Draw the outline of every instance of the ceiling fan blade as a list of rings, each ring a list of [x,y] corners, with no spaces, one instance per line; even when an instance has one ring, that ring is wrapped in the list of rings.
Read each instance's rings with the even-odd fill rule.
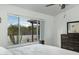
[[[48,7],[56,4],[49,4],[45,6]]]
[[[61,7],[61,9],[64,9],[66,5],[64,4],[62,4]]]
[[[58,5],[62,8],[60,9],[64,9],[66,6],[66,4],[60,4]],[[57,5],[55,4],[49,4],[45,6],[48,7],[53,5]]]

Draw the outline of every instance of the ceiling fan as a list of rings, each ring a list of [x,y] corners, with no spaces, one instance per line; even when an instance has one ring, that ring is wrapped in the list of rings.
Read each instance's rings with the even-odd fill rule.
[[[64,9],[66,6],[66,4],[60,4],[58,5],[62,8],[60,9]],[[55,5],[57,4],[49,4],[47,5],[45,6],[47,7],[49,7]]]

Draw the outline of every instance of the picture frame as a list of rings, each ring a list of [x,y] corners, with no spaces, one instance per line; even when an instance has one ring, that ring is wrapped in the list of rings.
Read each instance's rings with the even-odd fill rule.
[[[1,22],[1,16],[0,18],[0,24]]]
[[[67,33],[79,33],[79,21],[73,21],[71,22],[67,22]]]

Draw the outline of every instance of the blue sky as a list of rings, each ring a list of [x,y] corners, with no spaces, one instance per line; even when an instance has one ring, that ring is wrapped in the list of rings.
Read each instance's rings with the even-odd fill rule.
[[[8,27],[10,24],[14,24],[12,25],[16,24],[14,25],[18,24],[18,17],[13,15],[12,16],[8,16]],[[25,27],[31,26],[31,23],[27,22],[28,19],[24,18],[25,17],[20,17],[20,25],[23,26],[27,26]]]

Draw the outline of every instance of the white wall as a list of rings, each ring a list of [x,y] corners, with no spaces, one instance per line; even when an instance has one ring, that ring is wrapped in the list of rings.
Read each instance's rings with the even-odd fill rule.
[[[41,19],[45,21],[45,25],[44,30],[45,34],[44,32],[45,36],[44,34],[44,39],[46,42],[46,44],[52,44],[49,42],[53,42],[51,41],[53,38],[53,33],[52,35],[53,31],[53,25],[52,27],[53,21],[53,16],[51,16],[39,13],[35,12],[29,10],[23,9],[22,8],[9,5],[0,5],[0,16],[2,19],[1,18],[0,29],[0,45],[3,46],[7,46],[8,45],[7,41],[8,43],[7,29],[8,22],[7,18],[8,14],[14,14],[23,16],[34,19]]]
[[[45,43],[49,45],[53,45],[53,47],[56,43],[55,44],[54,33],[54,27],[53,20],[46,20],[45,25],[45,29],[46,29],[44,34],[45,36],[44,37],[46,38],[44,38],[46,42]]]
[[[72,21],[79,21],[79,5],[69,10],[64,11],[66,12],[61,13],[56,16],[55,17],[54,24],[55,24],[54,28],[55,26],[54,32],[55,30],[55,37],[54,38],[56,42],[56,46],[61,47],[61,34],[63,34],[67,33],[67,22]],[[65,18],[64,19],[64,17],[65,17]]]

